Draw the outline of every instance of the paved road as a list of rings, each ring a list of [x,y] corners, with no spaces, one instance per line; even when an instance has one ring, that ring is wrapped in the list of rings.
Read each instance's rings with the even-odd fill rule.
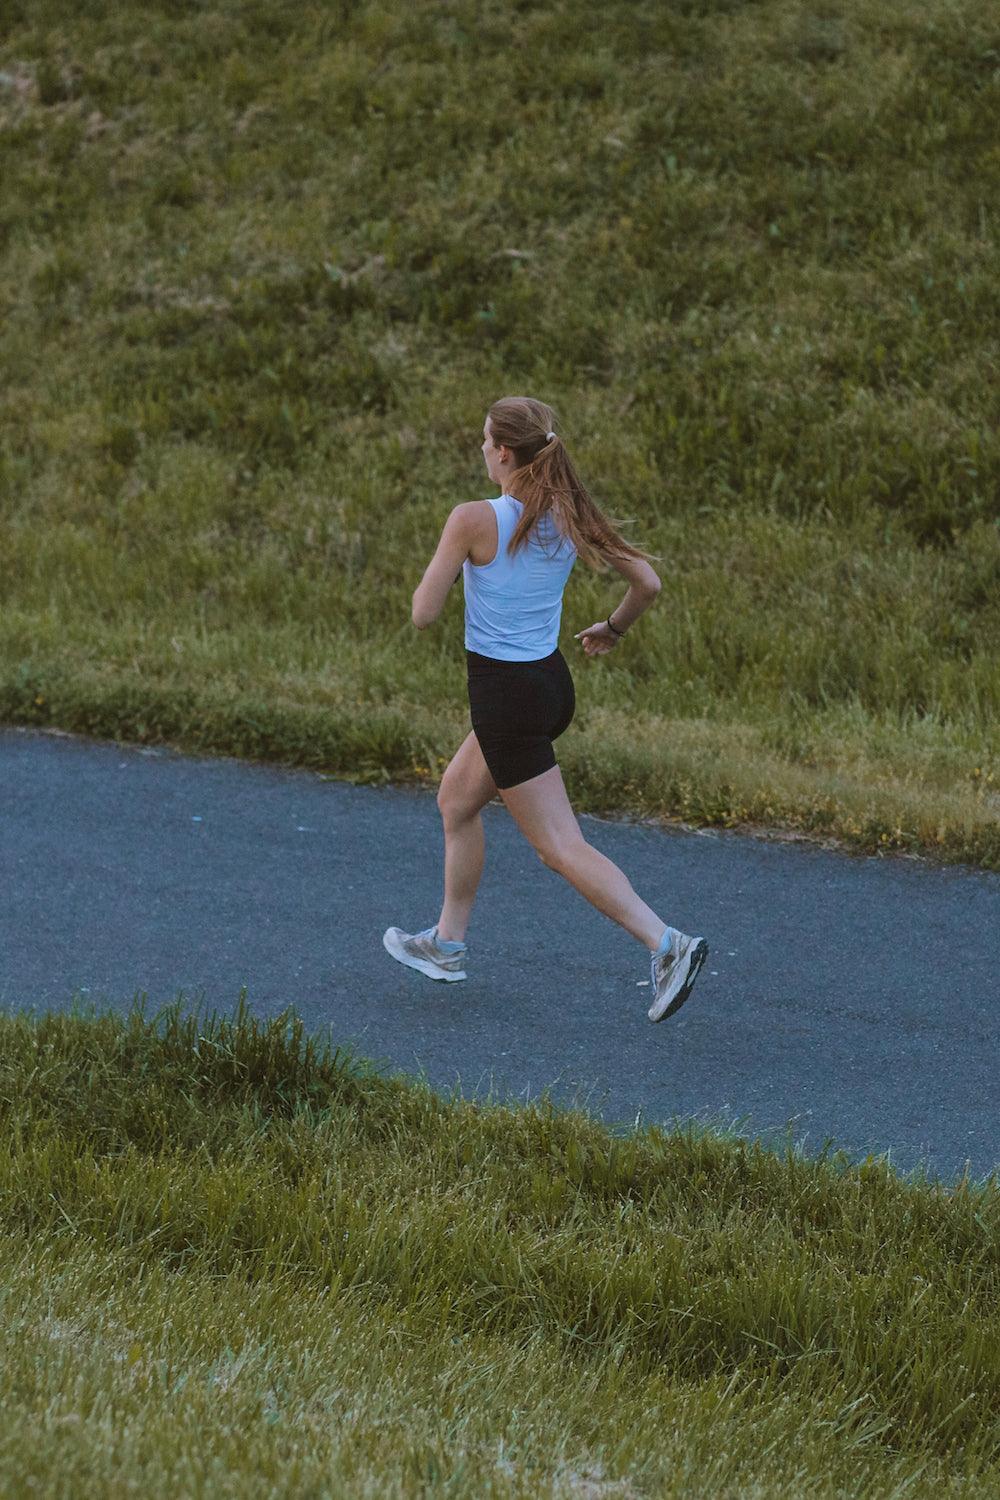
[[[499,802],[485,809],[487,863],[470,931],[469,980],[438,984],[393,962],[380,943],[388,924],[415,931],[437,920],[444,841],[433,791],[357,787],[304,772],[0,727],[0,846],[5,896],[0,922],[0,1005],[7,1009],[68,1008],[75,994],[125,1010],[140,990],[155,1004],[184,998],[228,1013],[245,984],[250,1005],[263,1016],[292,1003],[306,1022],[394,1071],[423,1072],[433,1086],[479,1096],[534,1098],[547,1086],[555,1099],[581,1104],[613,1123],[697,1119],[767,1137],[786,1128],[810,1151],[830,1141],[853,1154],[884,1150],[902,1171],[920,1164],[947,1179],[968,1163],[977,1178],[1000,1166],[1000,876],[906,860],[856,858],[808,846],[581,817],[586,838],[623,868],[640,894],[672,925],[707,936],[712,950],[690,1002],[676,1017],[655,1027],[646,1020],[648,963],[644,950],[538,861]]]

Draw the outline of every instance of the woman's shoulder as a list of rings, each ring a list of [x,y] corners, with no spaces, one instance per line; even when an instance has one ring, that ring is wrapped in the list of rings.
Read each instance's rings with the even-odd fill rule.
[[[457,508],[462,514],[467,527],[475,531],[494,524],[495,507],[498,502],[487,499],[462,502]]]
[[[461,508],[473,519],[487,517],[495,513],[496,508],[505,497],[501,496],[495,499],[488,498],[480,500],[464,502]]]
[[[497,508],[503,497],[497,500],[486,498],[481,500],[467,502],[465,507],[474,529],[488,531],[496,525]]]

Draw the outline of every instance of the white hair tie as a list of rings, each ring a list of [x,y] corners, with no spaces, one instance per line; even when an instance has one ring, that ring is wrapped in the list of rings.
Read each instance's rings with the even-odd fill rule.
[[[555,439],[556,433],[551,431],[546,433],[546,437],[547,441],[551,441]]]

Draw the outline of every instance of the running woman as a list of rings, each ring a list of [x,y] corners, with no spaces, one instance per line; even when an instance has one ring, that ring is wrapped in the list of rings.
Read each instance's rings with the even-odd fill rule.
[[[650,950],[653,999],[647,1014],[656,1023],[675,1013],[687,998],[708,952],[706,941],[671,928],[639,898],[621,869],[585,841],[569,801],[552,745],[574,718],[575,694],[571,672],[557,645],[565,585],[578,555],[596,571],[609,562],[630,584],[623,602],[606,618],[575,635],[588,657],[612,652],[660,591],[661,581],[642,551],[629,545],[598,509],[578,477],[546,404],[528,397],[504,397],[491,406],[484,424],[482,451],[489,479],[502,490],[499,498],[458,504],[447,518],[437,550],[412,598],[412,623],[422,631],[438,618],[460,570],[464,580],[467,680],[472,729],[445,770],[437,797],[445,834],[444,900],[437,924],[413,935],[391,926],[382,941],[394,959],[438,981],[465,980],[467,926],[484,865],[485,843],[480,811],[498,795],[543,862]]]

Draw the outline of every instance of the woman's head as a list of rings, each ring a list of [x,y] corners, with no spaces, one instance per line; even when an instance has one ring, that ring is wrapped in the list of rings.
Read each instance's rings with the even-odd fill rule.
[[[631,546],[620,535],[615,524],[604,517],[583,486],[560,436],[555,431],[556,415],[552,407],[531,397],[507,396],[492,403],[484,423],[482,453],[491,480],[522,503],[523,509],[507,550],[512,554],[527,541],[538,520],[551,510],[559,531],[572,540],[581,559],[592,568],[603,569],[609,555],[642,557],[651,560],[653,556]]]
[[[551,407],[530,397],[505,397],[493,403],[489,410],[484,427],[483,453],[491,479],[498,483],[503,483],[494,471],[502,462],[509,463],[514,470],[526,467],[557,439],[547,437],[555,428],[555,414]],[[506,449],[509,456],[502,461],[498,456],[501,449]]]

